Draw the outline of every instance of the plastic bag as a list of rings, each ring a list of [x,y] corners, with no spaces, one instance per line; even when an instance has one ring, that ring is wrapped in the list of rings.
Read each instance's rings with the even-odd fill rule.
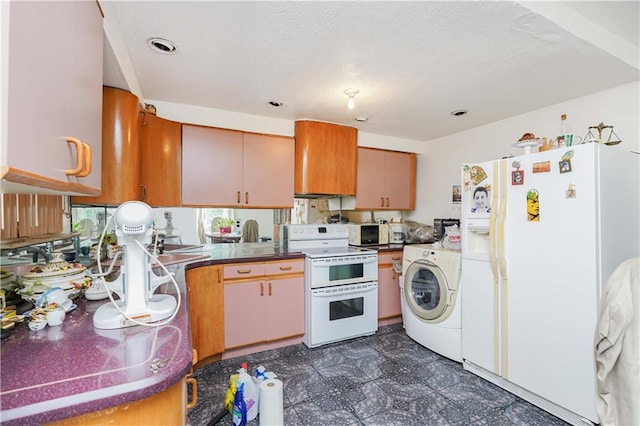
[[[435,241],[434,234],[434,230],[433,226],[424,224],[417,222],[409,220],[404,220],[404,224],[407,236],[408,237],[406,242],[411,243],[431,243]]]
[[[445,232],[443,240],[443,246],[450,249],[461,250],[461,233],[458,225],[451,226],[445,227]]]

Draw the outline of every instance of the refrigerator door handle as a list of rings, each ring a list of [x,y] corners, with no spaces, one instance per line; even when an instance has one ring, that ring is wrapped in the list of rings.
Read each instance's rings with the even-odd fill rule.
[[[508,334],[508,275],[504,244],[504,228],[507,211],[507,165],[506,160],[500,160],[500,191],[501,195],[500,204],[500,209],[498,219],[498,244],[499,262],[501,278],[500,307],[501,316],[500,314],[501,345],[502,349],[501,358],[501,374],[504,379],[508,379],[509,377]]]

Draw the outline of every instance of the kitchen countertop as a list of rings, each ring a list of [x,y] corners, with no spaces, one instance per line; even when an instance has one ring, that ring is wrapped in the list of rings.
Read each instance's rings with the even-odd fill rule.
[[[19,324],[1,344],[2,365],[0,395],[0,418],[3,424],[40,424],[107,408],[149,397],[164,390],[183,378],[190,371],[192,358],[190,330],[185,295],[182,294],[180,313],[168,324],[154,329],[138,326],[115,330],[98,330],[93,327],[93,312],[106,301],[87,301],[83,298],[76,299],[77,308],[68,314],[62,326],[45,328],[39,331],[29,331],[26,322]],[[254,262],[304,258],[304,253],[281,248],[275,243],[229,243],[225,244],[210,244],[179,253],[210,256],[185,264],[185,270],[203,266],[239,262]],[[370,247],[381,253],[403,250],[402,243]],[[168,359],[168,363],[155,374],[149,369],[155,359]]]
[[[106,301],[87,301],[81,297],[76,299],[77,308],[69,313],[61,326],[47,327],[38,331],[30,331],[26,322],[17,324],[9,337],[2,340],[1,349],[0,419],[3,424],[40,424],[99,410],[146,398],[164,390],[185,377],[191,369],[192,357],[190,330],[186,305],[186,296],[182,294],[181,307],[175,318],[166,325],[154,328],[138,326],[114,330],[98,330],[93,327],[93,312]],[[167,360],[166,365],[154,373],[150,367],[158,360]]]

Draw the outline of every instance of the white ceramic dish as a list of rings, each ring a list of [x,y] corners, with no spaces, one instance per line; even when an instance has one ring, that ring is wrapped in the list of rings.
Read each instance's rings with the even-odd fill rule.
[[[537,138],[533,139],[523,140],[518,141],[511,145],[518,148],[522,148],[524,150],[524,154],[528,154],[530,153],[532,148],[535,147],[540,146],[542,143],[541,139]]]

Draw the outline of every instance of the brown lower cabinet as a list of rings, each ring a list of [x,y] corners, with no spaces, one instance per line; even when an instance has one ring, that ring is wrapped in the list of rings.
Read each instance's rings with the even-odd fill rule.
[[[388,252],[379,254],[378,273],[378,320],[387,319],[401,316],[401,300],[399,282],[400,276],[394,270],[392,265],[396,262],[402,264],[403,252],[398,250],[397,252]]]
[[[223,265],[214,265],[194,268],[186,271],[186,280],[192,343],[193,348],[197,351],[200,360],[204,360],[209,357],[220,354],[224,351],[224,312]]]
[[[113,407],[45,424],[49,426],[81,425],[83,426],[113,424],[118,425],[181,425],[186,423],[187,403],[186,380],[182,379],[165,390],[147,398]]]

